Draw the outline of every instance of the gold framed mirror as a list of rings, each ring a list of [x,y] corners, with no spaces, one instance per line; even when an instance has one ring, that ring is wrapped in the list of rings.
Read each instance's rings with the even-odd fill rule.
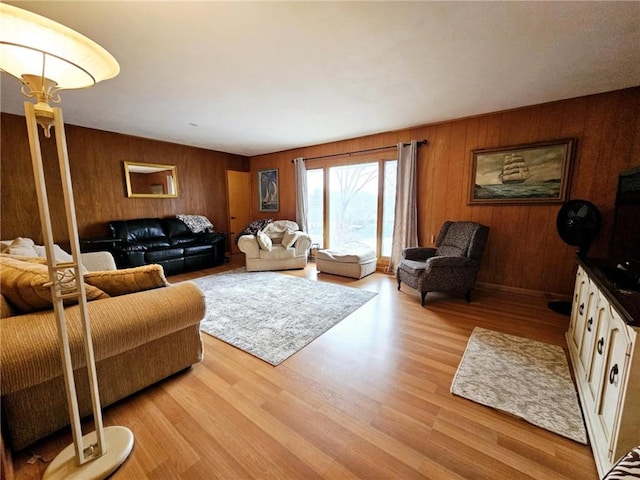
[[[124,161],[124,169],[126,181],[127,193],[127,197],[140,198],[178,198],[178,190],[177,167],[172,165],[143,163]]]

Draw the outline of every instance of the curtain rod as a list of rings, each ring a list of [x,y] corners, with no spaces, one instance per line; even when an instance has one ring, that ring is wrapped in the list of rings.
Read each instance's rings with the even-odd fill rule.
[[[327,158],[331,157],[344,156],[349,156],[354,154],[358,154],[371,152],[376,151],[385,150],[398,147],[395,145],[389,145],[391,146],[380,147],[361,150],[355,151],[336,154],[331,154],[313,157],[304,158],[304,161],[311,160]],[[417,142],[417,146],[425,145],[429,142],[425,139]],[[403,143],[404,147],[410,145],[410,143]]]

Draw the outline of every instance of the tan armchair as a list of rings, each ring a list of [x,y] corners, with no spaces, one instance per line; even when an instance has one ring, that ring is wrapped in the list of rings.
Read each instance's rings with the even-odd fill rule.
[[[402,282],[419,291],[421,295],[421,305],[425,305],[426,296],[429,291],[464,291],[467,303],[471,301],[471,292],[475,284],[480,264],[480,259],[485,247],[489,231],[489,227],[473,222],[444,222],[436,242],[436,248],[418,247],[404,249],[403,256],[396,273],[399,291]]]

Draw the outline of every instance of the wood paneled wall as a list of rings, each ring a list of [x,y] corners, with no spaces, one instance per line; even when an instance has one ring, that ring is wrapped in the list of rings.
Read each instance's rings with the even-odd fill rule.
[[[228,231],[228,216],[226,182],[226,169],[248,171],[250,162],[246,157],[125,135],[67,125],[66,134],[80,237],[101,236],[107,235],[107,223],[112,220],[152,217],[165,217],[181,213],[206,215],[220,231]],[[23,117],[3,113],[1,117],[1,192],[0,235],[4,240],[19,236],[28,237],[40,242],[42,238],[25,121]],[[127,198],[123,160],[176,165],[179,184],[179,197],[175,199]],[[59,181],[47,182],[54,223],[59,226],[63,206]],[[49,176],[54,177],[57,171],[54,139],[46,139],[41,135],[44,164]],[[65,231],[55,231],[56,239],[66,239]]]
[[[561,205],[492,206],[467,204],[470,180],[471,150],[572,137],[577,139],[569,192],[569,199],[581,198],[593,202],[603,215],[603,229],[590,251],[591,256],[605,257],[609,254],[617,176],[619,172],[640,164],[640,87],[628,89],[414,128],[254,157],[250,161],[253,183],[253,198],[257,198],[255,180],[259,169],[278,168],[280,179],[280,211],[276,214],[262,214],[257,211],[257,202],[253,202],[253,218],[295,219],[295,181],[291,159],[341,153],[385,146],[407,141],[427,139],[429,144],[419,148],[418,171],[419,239],[421,245],[429,245],[445,220],[474,220],[491,227],[488,245],[478,281],[512,291],[529,291],[565,295],[573,291],[575,268],[574,255],[576,249],[563,243],[556,231],[556,217]]]
[[[616,183],[619,172],[640,164],[640,87],[623,90],[363,137],[250,158],[68,125],[66,132],[81,237],[106,234],[106,225],[109,220],[168,216],[180,213],[205,214],[212,220],[219,230],[227,231],[226,169],[252,171],[252,218],[295,219],[295,185],[292,158],[336,154],[390,145],[415,139],[427,139],[430,144],[420,147],[418,166],[419,239],[422,245],[429,245],[445,220],[473,220],[491,226],[489,244],[483,260],[479,281],[513,291],[530,291],[566,295],[572,293],[575,248],[565,245],[557,235],[555,221],[560,205],[537,205],[515,206],[467,205],[472,149],[504,146],[569,137],[578,139],[568,197],[586,199],[596,204],[603,216],[603,229],[589,254],[605,258],[609,253]],[[0,237],[26,236],[41,240],[24,117],[1,114],[1,190]],[[174,164],[178,166],[180,197],[176,199],[127,199],[122,160]],[[257,170],[278,167],[280,188],[280,211],[274,214],[258,213]],[[53,142],[42,138],[46,170],[55,173],[55,152]],[[54,211],[61,204],[59,188],[49,188]]]

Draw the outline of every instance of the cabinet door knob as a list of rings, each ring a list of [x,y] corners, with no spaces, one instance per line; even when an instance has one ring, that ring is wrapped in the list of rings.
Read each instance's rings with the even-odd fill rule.
[[[584,303],[582,303],[579,308],[579,314],[582,315],[583,315],[584,309]]]
[[[618,374],[618,366],[616,363],[611,369],[609,376],[609,380],[610,384],[614,384],[614,383]]]
[[[597,343],[597,350],[600,355],[602,355],[603,351],[604,339],[602,336]]]
[[[593,320],[593,317],[592,317],[588,320],[587,325],[587,329],[590,333],[592,329]]]

